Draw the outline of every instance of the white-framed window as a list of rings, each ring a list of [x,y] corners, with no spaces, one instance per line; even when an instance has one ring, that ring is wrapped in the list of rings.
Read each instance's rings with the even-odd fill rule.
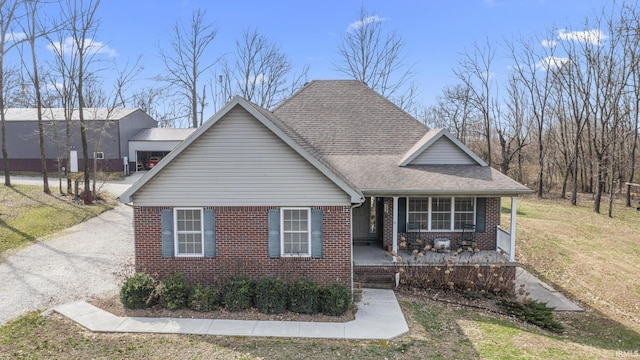
[[[454,205],[454,229],[458,230],[463,229],[465,224],[475,224],[475,198],[471,197],[456,197]]]
[[[413,198],[409,198],[407,204],[407,231],[411,232],[420,231],[453,231],[462,230],[465,224],[475,224],[476,200],[472,197],[417,197]]]
[[[204,249],[203,236],[204,232],[203,215],[203,208],[174,208],[174,226],[175,252],[176,256],[204,256]]]
[[[408,203],[408,217],[409,231],[425,231],[429,229],[429,198],[411,198]]]
[[[311,233],[310,229],[311,221],[311,213],[310,208],[281,208],[281,214],[280,218],[281,224],[281,252],[282,256],[311,256]]]
[[[432,197],[431,200],[431,230],[451,230],[451,223],[452,201],[452,197]]]
[[[104,152],[94,152],[94,158],[100,160],[104,159]]]

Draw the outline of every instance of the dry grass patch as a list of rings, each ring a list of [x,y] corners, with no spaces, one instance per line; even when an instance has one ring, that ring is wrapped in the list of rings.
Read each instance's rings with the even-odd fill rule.
[[[518,201],[518,211],[523,214],[518,216],[518,261],[569,294],[573,298],[603,313],[607,316],[637,331],[640,330],[640,279],[637,275],[640,271],[640,213],[634,208],[626,208],[620,203],[616,203],[613,219],[593,212],[590,203],[582,203],[574,207],[568,201],[530,198],[526,197]],[[506,214],[503,222],[509,218]]]

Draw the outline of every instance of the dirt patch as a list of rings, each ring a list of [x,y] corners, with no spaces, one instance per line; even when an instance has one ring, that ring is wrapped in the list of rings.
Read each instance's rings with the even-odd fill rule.
[[[354,320],[357,307],[354,303],[350,311],[340,316],[329,316],[321,314],[312,315],[287,312],[279,314],[268,314],[260,313],[257,309],[253,308],[246,311],[232,312],[223,309],[207,312],[199,312],[186,309],[170,310],[157,306],[147,309],[137,309],[133,310],[124,308],[118,296],[97,299],[89,302],[93,305],[117,316],[126,317],[144,317],[167,318],[211,319],[245,320],[278,321],[322,322],[334,322],[341,323]]]

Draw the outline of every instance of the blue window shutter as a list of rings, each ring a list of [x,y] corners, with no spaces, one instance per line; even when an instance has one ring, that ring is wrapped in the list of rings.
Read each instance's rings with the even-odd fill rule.
[[[322,258],[323,254],[323,213],[321,209],[311,209],[311,258]]]
[[[173,209],[163,209],[161,212],[162,239],[162,258],[174,258],[174,228]]]
[[[215,220],[215,211],[211,209],[204,209],[203,213],[204,221],[204,258],[214,258],[216,255],[216,243]]]
[[[482,233],[486,231],[486,198],[476,198],[476,232],[478,232]]]
[[[398,200],[398,231],[399,233],[403,233],[407,232],[407,198],[405,197],[400,197]]]
[[[281,254],[280,241],[281,237],[280,230],[280,209],[270,209],[268,212],[268,254],[269,258],[280,258]]]

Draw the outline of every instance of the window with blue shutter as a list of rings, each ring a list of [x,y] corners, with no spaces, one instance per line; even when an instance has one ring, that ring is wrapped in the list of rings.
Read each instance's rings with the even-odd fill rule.
[[[323,213],[321,209],[312,209],[311,212],[311,258],[322,258],[323,254]]]
[[[203,236],[204,248],[204,258],[214,258],[216,255],[216,232],[215,215],[215,211],[211,209],[206,209],[203,211],[204,221],[204,232]]]
[[[161,212],[162,239],[162,258],[170,258],[174,257],[174,230],[173,226],[174,224],[173,209],[163,209]]]
[[[268,215],[269,238],[268,239],[268,254],[270,258],[290,257],[294,257],[298,256],[303,257],[322,258],[323,254],[323,214],[321,209],[299,208],[282,208],[269,210]]]

